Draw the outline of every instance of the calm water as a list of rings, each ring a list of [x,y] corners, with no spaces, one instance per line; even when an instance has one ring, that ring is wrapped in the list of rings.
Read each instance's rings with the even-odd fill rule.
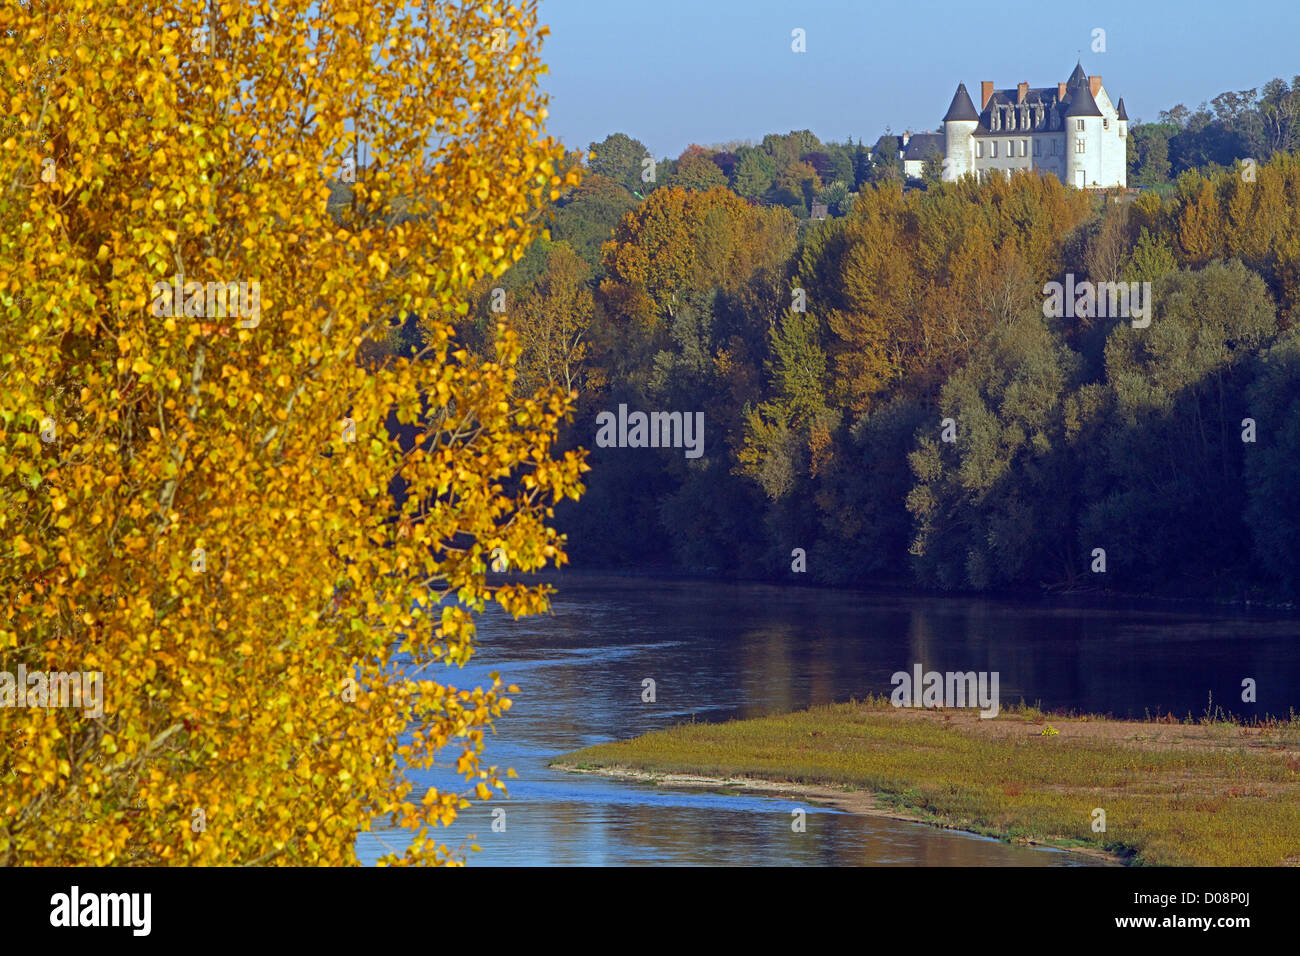
[[[469,854],[471,865],[721,864],[728,865],[1075,865],[1085,861],[1068,853],[1008,846],[992,840],[911,824],[859,817],[786,800],[668,789],[549,770],[553,757],[601,741],[627,738],[686,720],[715,721],[786,711],[891,690],[890,675],[918,663],[937,671],[998,671],[1002,700],[1136,717],[1149,713],[1202,714],[1209,698],[1238,714],[1285,713],[1300,706],[1300,621],[1285,616],[1160,609],[1084,608],[1053,602],[978,600],[689,581],[661,581],[568,575],[558,578],[552,616],[514,620],[490,611],[480,626],[481,650],[470,666],[433,675],[460,688],[490,683],[488,671],[521,688],[487,745],[487,762],[517,770],[508,799],[474,807],[438,836],[453,848],[475,834],[483,852]],[[358,853],[366,863],[407,841],[401,830],[359,835]],[[453,774],[415,775],[418,784],[466,788]],[[1240,704],[1242,678],[1257,681],[1257,704]],[[791,808],[808,810],[806,833],[791,832]],[[657,702],[642,703],[642,679],[655,679]],[[506,832],[491,831],[494,807],[505,809]]]

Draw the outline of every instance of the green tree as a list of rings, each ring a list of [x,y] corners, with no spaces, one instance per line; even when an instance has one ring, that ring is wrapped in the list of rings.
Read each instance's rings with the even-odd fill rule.
[[[853,153],[852,148],[846,144],[832,144],[825,147],[830,159],[830,170],[822,177],[825,182],[843,182],[853,192],[855,179]]]
[[[800,477],[816,471],[817,442],[838,428],[841,415],[827,405],[828,362],[821,344],[820,323],[812,313],[789,311],[771,331],[772,357],[769,368],[773,383],[773,397],[747,413],[744,446],[739,455],[739,471],[759,484],[770,499],[777,500],[790,495]]]
[[[1277,327],[1275,306],[1261,278],[1235,261],[1213,263],[1201,270],[1169,274],[1153,283],[1155,313],[1148,328],[1138,329],[1123,321],[1114,328],[1105,348],[1105,386],[1097,409],[1083,487],[1086,503],[1079,520],[1079,554],[1086,555],[1099,546],[1107,551],[1108,573],[1121,575],[1129,587],[1213,588],[1217,580],[1239,576],[1249,560],[1250,535],[1243,523],[1241,503],[1246,497],[1242,476],[1241,403],[1257,351],[1268,344]]]
[[[930,149],[927,153],[922,165],[922,180],[928,184],[935,184],[942,181],[943,165],[943,157],[938,150]]]
[[[967,364],[943,385],[939,406],[940,415],[921,427],[916,450],[908,458],[917,480],[906,501],[915,523],[912,549],[921,581],[949,588],[975,588],[1050,583],[1067,573],[1073,561],[1072,506],[1073,467],[1067,444],[1063,405],[1079,371],[1078,356],[1053,337],[1040,314],[1029,312],[995,328]],[[944,441],[945,426],[950,428],[955,441]]]
[[[782,134],[766,134],[759,147],[772,158],[774,169],[781,170],[799,161],[803,155],[821,149],[821,144],[817,137],[808,130],[800,130]]]
[[[731,184],[733,190],[739,195],[748,199],[758,199],[769,191],[775,179],[775,171],[770,157],[762,151],[751,148],[742,148]]]
[[[1167,243],[1154,237],[1144,225],[1128,263],[1125,276],[1126,281],[1154,281],[1164,275],[1177,270],[1177,262]]]
[[[776,179],[770,194],[771,198],[778,204],[791,208],[799,218],[807,218],[811,204],[817,192],[821,187],[821,182],[816,172],[810,164],[798,161],[785,168]]]
[[[849,193],[847,185],[841,181],[835,181],[821,190],[817,197],[817,201],[826,205],[831,216],[842,216],[846,214],[851,203],[852,198]]]
[[[703,191],[711,188],[727,186],[727,179],[717,165],[698,147],[693,147],[682,154],[677,161],[676,167],[664,185],[672,187],[680,187],[696,191]]]
[[[903,182],[904,178],[903,162],[899,155],[899,137],[887,133],[879,138],[872,150],[871,163],[868,178],[871,183],[897,184]]]
[[[1129,171],[1131,183],[1140,186],[1156,186],[1168,181],[1172,167],[1169,158],[1169,138],[1177,129],[1167,124],[1137,124],[1131,128],[1129,138],[1136,155],[1136,162]]]
[[[590,269],[599,270],[603,244],[611,238],[614,228],[626,214],[637,206],[638,202],[628,189],[609,177],[589,172],[580,185],[556,202],[550,229],[553,240],[567,242]]]
[[[589,149],[595,156],[588,161],[590,171],[618,182],[630,191],[639,191],[644,195],[655,184],[642,181],[642,174],[645,160],[652,158],[646,145],[622,132],[611,134],[600,142],[590,144]]]
[[[1300,512],[1294,504],[1300,500],[1300,471],[1295,466],[1300,457],[1300,329],[1292,328],[1262,358],[1257,376],[1247,392],[1245,402],[1233,411],[1242,419],[1234,424],[1246,438],[1249,418],[1254,429],[1253,442],[1242,441],[1240,447],[1245,460],[1247,495],[1246,517],[1260,568],[1294,596],[1300,588]]]
[[[933,422],[933,405],[906,394],[897,394],[860,416],[849,431],[845,452],[823,473],[815,499],[821,533],[816,543],[819,559],[809,570],[814,579],[829,584],[846,584],[881,577],[911,584],[911,518],[905,502],[914,480],[907,458],[919,429]]]

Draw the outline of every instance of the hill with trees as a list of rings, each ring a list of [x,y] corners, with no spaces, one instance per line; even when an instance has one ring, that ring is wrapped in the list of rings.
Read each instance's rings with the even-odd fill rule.
[[[495,286],[508,290],[505,311],[523,335],[525,375],[577,390],[577,413],[563,441],[591,449],[587,496],[557,511],[576,566],[653,568],[838,584],[889,581],[955,589],[1100,587],[1123,591],[1273,597],[1293,595],[1300,567],[1300,523],[1293,515],[1297,481],[1286,464],[1299,450],[1300,163],[1293,153],[1298,85],[1273,81],[1260,93],[1226,94],[1193,114],[1177,106],[1154,124],[1133,125],[1134,174],[1159,188],[1125,196],[1081,193],[1040,175],[908,187],[885,137],[875,146],[821,142],[807,130],[766,136],[761,143],[690,148],[675,160],[652,161],[643,144],[620,132],[567,159],[586,173],[549,208],[549,233]],[[622,404],[632,409],[704,411],[707,444],[700,460],[664,449],[594,448],[595,415]],[[1044,316],[1044,285],[1069,275],[1078,282],[1150,282],[1155,310],[1149,328],[1114,318]],[[461,321],[468,341],[489,342],[492,282],[480,282]],[[812,202],[827,203],[830,219],[809,220]],[[792,570],[796,548],[806,553],[806,576]]]

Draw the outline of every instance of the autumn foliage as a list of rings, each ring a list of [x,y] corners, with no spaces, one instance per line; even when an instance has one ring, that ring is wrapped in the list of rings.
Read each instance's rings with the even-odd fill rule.
[[[565,442],[590,442],[600,410],[616,407],[701,410],[707,426],[701,459],[597,449],[583,503],[560,514],[579,566],[671,567],[675,570],[833,584],[898,582],[966,589],[1091,587],[1268,600],[1300,593],[1300,540],[1294,460],[1300,445],[1300,159],[1278,149],[1262,161],[1186,170],[1173,182],[1142,192],[1084,192],[1037,174],[902,183],[888,136],[868,152],[797,131],[707,152],[688,148],[657,185],[603,178],[599,203],[577,191],[555,205],[552,251],[506,275],[524,301],[587,300],[552,277],[575,275],[565,243],[590,267],[591,317],[584,354],[558,381],[582,381],[582,398]],[[1049,282],[1150,283],[1151,326],[1134,328],[1123,317],[1044,313]],[[632,177],[646,148],[623,133],[592,144],[591,169]],[[544,308],[534,315],[553,335],[531,337],[525,364],[541,365],[563,326]],[[798,167],[827,184],[814,196],[829,218],[812,220]],[[729,189],[685,176],[707,162],[728,176]],[[1092,571],[1096,548],[1107,548],[1109,574]]]
[[[502,685],[460,689],[437,663],[464,663],[473,653],[474,613],[493,600],[515,615],[545,609],[545,589],[487,583],[493,552],[524,571],[564,561],[564,542],[550,524],[553,503],[581,492],[581,455],[555,451],[554,436],[572,401],[562,389],[523,394],[515,386],[516,337],[502,325],[482,360],[462,351],[448,323],[426,319],[422,353],[377,364],[358,362],[359,349],[402,316],[456,313],[473,281],[502,273],[534,237],[539,204],[577,177],[557,174],[558,147],[543,134],[544,102],[536,87],[541,36],[533,4],[480,0],[424,5],[385,0],[178,0],[121,5],[92,0],[29,0],[0,8],[0,336],[0,583],[4,604],[0,651],[5,670],[103,671],[105,714],[97,720],[74,708],[0,707],[0,864],[354,864],[356,832],[381,821],[414,829],[414,842],[394,863],[454,860],[432,828],[504,787],[497,768],[481,762],[484,730],[511,704]],[[257,319],[152,308],[155,281],[259,282]],[[415,791],[405,773],[438,758],[464,774],[465,792]]]

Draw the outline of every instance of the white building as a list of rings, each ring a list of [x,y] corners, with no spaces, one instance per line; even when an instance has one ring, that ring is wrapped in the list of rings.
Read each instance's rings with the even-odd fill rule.
[[[945,138],[943,133],[933,133],[928,130],[922,133],[906,134],[903,139],[904,149],[899,153],[903,163],[905,176],[911,179],[922,179],[925,163],[932,154],[942,159],[945,149]]]
[[[906,132],[900,136],[882,136],[880,141],[893,147],[897,159],[901,161],[905,177],[909,179],[922,179],[925,162],[933,155],[942,160],[945,147],[945,138],[943,133],[935,133],[927,130],[921,133]],[[874,158],[874,150],[869,150],[866,157],[870,160]]]
[[[1081,188],[1126,187],[1128,119],[1122,98],[1114,106],[1099,76],[1087,76],[1079,63],[1068,80],[1053,87],[1031,88],[1023,81],[1015,89],[994,90],[992,81],[981,82],[981,108],[977,111],[963,83],[959,85],[944,119],[944,181],[953,181],[969,172],[984,180],[991,170],[1031,169],[1056,175],[1063,183]]]

